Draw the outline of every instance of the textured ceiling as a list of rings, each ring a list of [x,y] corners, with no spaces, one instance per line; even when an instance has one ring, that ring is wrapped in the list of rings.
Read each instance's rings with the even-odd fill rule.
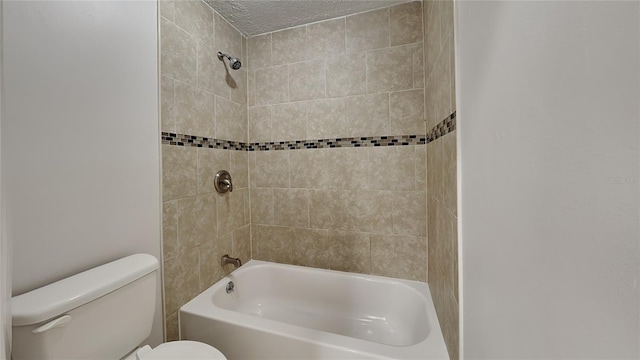
[[[375,9],[409,1],[410,0],[204,0],[234,26],[247,36],[251,36],[300,25]]]

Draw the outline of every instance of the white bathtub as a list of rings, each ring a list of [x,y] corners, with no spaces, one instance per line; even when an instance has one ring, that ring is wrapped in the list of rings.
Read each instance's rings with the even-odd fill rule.
[[[202,341],[216,347],[230,360],[275,359],[449,359],[428,287],[425,283],[287,265],[252,260],[199,295],[180,309],[180,334],[182,339]],[[228,294],[225,287],[232,280],[234,284],[234,291]]]

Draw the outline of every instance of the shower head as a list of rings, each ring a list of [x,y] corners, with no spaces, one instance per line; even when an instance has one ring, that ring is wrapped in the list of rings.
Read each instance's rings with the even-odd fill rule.
[[[240,69],[241,65],[242,65],[240,60],[234,57],[232,57],[228,55],[218,51],[217,55],[220,60],[222,60],[226,57],[228,59],[230,67],[234,70],[236,70]]]

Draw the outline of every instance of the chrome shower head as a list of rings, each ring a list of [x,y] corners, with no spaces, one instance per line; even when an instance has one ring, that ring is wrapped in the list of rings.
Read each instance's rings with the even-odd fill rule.
[[[232,57],[228,55],[218,51],[217,55],[220,60],[222,60],[226,57],[228,59],[230,67],[234,70],[236,70],[240,69],[241,65],[242,65],[240,60],[234,57]]]

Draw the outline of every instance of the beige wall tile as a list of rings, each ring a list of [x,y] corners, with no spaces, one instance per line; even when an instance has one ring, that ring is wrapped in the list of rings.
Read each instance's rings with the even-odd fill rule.
[[[166,145],[162,145],[162,165],[163,181],[162,185],[163,191],[163,200],[166,201],[189,196],[197,195],[197,148],[185,147]]]
[[[233,231],[233,240],[231,256],[239,258],[242,262],[244,264],[251,259],[251,238],[250,227],[251,226],[247,225]]]
[[[230,170],[230,151],[221,149],[198,148],[197,153],[197,175],[198,193],[201,194],[216,193],[214,181],[216,173],[221,170]]]
[[[193,85],[197,85],[196,48],[196,40],[192,35],[165,19],[161,19],[161,74],[180,81]]]
[[[309,60],[307,49],[308,40],[306,26],[301,26],[271,33],[272,35],[272,49],[273,53],[272,58],[272,65],[276,65],[289,64]]]
[[[161,132],[176,132],[175,121],[175,113],[174,80],[166,77],[161,75]]]
[[[214,95],[189,85],[179,82],[175,82],[175,89],[176,130],[179,133],[209,137],[216,137],[216,130],[214,112],[215,106]]]
[[[328,149],[306,149],[290,151],[291,167],[291,188],[322,189],[327,188],[329,179],[327,169],[329,168],[328,159]]]
[[[248,191],[248,189],[240,189],[224,194],[216,194],[217,200],[217,207],[218,235],[228,234],[232,231],[241,227],[244,225],[244,192]]]
[[[175,341],[179,340],[178,317],[178,311],[167,316],[165,321],[166,325],[166,331],[165,333],[166,337],[165,341]]]
[[[457,187],[456,162],[457,164],[456,155],[456,130],[442,137],[442,153],[443,159],[442,163],[443,195],[443,204],[451,213],[457,216]]]
[[[349,205],[350,229],[361,232],[389,234],[393,233],[393,218],[392,213],[389,209],[393,204],[394,194],[390,191],[356,191],[351,194]]]
[[[409,146],[401,146],[399,147],[381,147],[369,148],[369,160],[368,177],[370,189],[399,191],[400,190],[415,190],[415,156],[414,149]]]
[[[260,151],[256,153],[255,170],[256,182],[256,186],[261,187],[269,187],[288,188],[290,184],[290,162],[289,158],[291,151],[282,150],[280,151]]]
[[[161,0],[157,3],[159,4],[159,9],[161,16],[168,20],[172,22],[175,22],[175,5],[173,0]]]
[[[271,106],[262,106],[258,107],[249,107],[249,125],[249,142],[267,142],[272,141],[271,126]]]
[[[271,108],[271,121],[272,141],[281,141],[307,139],[307,128],[306,103],[302,102],[292,103],[274,105]]]
[[[323,57],[334,56],[344,54],[346,49],[345,36],[345,18],[338,18],[340,19],[329,20],[307,25],[308,47],[308,58],[313,59]]]
[[[213,44],[213,12],[211,8],[202,1],[175,1],[175,23],[179,26],[195,36],[198,41]]]
[[[406,3],[390,7],[390,40],[391,46],[400,45],[417,42],[422,40],[422,35],[423,31],[422,26],[422,5],[420,1],[414,1],[412,2]]]
[[[331,56],[326,58],[326,97],[339,97],[351,95],[357,95],[366,93],[366,52],[352,53],[348,56]]]
[[[346,17],[346,46],[348,52],[353,52],[366,50],[377,49],[389,46],[389,8],[383,8],[383,9],[367,12]]]
[[[345,271],[368,274],[371,272],[371,257],[370,238],[369,234],[365,233],[338,231],[329,231],[328,236],[331,243],[331,270]]]
[[[416,190],[426,192],[427,188],[426,186],[427,178],[426,153],[426,149],[427,145],[419,145],[415,147],[415,168]]]
[[[255,79],[255,99],[256,105],[262,105],[282,103],[288,101],[288,66],[285,65],[260,69],[256,70]]]
[[[426,224],[427,220],[426,207],[426,196],[425,192],[394,192],[392,203],[393,223],[393,233],[401,235],[426,236]]]
[[[283,263],[291,263],[292,257],[292,249],[291,228],[283,227],[256,225],[252,225],[252,240],[255,245],[253,256],[254,259],[268,261]]]
[[[232,176],[232,180],[234,189],[248,188],[248,152],[244,151],[230,151],[230,169],[229,171]]]
[[[250,188],[251,204],[251,216],[252,224],[270,225],[274,225],[274,214],[273,193],[273,189],[269,188]]]
[[[241,56],[242,52],[242,43],[241,34],[229,24],[226,20],[216,13],[214,13],[215,37],[215,45],[218,50],[217,50],[235,57]]]
[[[437,200],[429,195],[427,198],[427,226],[428,252],[427,250],[428,258],[428,282],[435,286],[436,280],[441,268],[440,262],[436,255],[439,251],[438,247],[439,243],[436,231],[437,227],[436,219],[438,218],[437,213],[438,211]]]
[[[418,238],[414,236],[380,235],[371,235],[371,260],[372,274],[376,275],[420,281],[426,281],[426,243],[425,238]]]
[[[433,142],[432,142],[427,145],[427,193],[432,197],[440,201],[443,201],[444,184],[443,183],[443,168],[442,138],[439,138]]]
[[[256,174],[256,153],[258,153],[254,151],[248,153],[249,157],[249,188],[253,188],[257,187]]]
[[[424,243],[427,249],[424,261],[425,263],[424,267],[425,271],[424,278],[426,280],[422,280],[428,282],[428,273],[429,269],[428,254],[428,239],[425,237],[418,237],[418,241]]]
[[[346,113],[346,105],[343,98],[336,98],[332,99],[309,101],[307,110],[308,124],[308,136],[310,139],[333,138],[343,136],[348,136],[349,131],[347,128],[345,113]]]
[[[303,228],[309,228],[309,197],[308,190],[304,189],[273,189],[274,209],[274,225]]]
[[[247,102],[247,70],[242,68],[238,70],[231,70],[228,74],[228,83],[230,87],[231,95],[231,100],[235,102],[246,106]]]
[[[215,110],[216,114],[216,130],[217,138],[242,142],[247,142],[247,123],[246,106],[217,97],[216,100],[216,106]]]
[[[436,107],[438,107],[437,102],[436,94],[437,90],[437,85],[433,78],[436,76],[432,75],[426,80],[425,87],[425,119],[426,129],[428,133],[434,128],[438,121],[436,118]]]
[[[447,47],[449,55],[450,77],[450,111],[453,112],[457,110],[456,101],[456,93],[455,88],[456,90],[455,73],[455,44],[453,34],[451,34],[448,39],[448,47]]]
[[[419,43],[412,46],[413,62],[413,88],[424,88],[424,84],[425,80],[424,75],[424,57],[423,44]]]
[[[255,71],[251,70],[248,70],[248,76],[247,83],[248,87],[247,90],[247,98],[248,106],[254,106],[256,101],[255,96],[256,89],[255,86]]]
[[[450,54],[444,50],[438,59],[434,69],[432,80],[434,82],[435,90],[432,95],[434,103],[432,104],[434,111],[434,115],[433,124],[434,126],[450,115],[452,111],[450,99],[451,93],[450,94],[451,78],[450,63],[448,55]]]
[[[210,43],[197,42],[197,68],[198,86],[203,89],[206,90],[226,99],[230,99],[230,90],[231,88],[227,80],[227,75],[229,71],[223,62],[217,58],[217,49]]]
[[[317,229],[345,230],[349,230],[349,206],[350,194],[348,191],[332,190],[311,190],[310,195],[309,209],[310,215],[310,227]]]
[[[338,137],[354,136],[352,137],[363,136],[388,135],[389,127],[389,93],[375,94],[361,95],[348,97],[344,99],[345,103],[345,133],[338,133]]]
[[[318,59],[307,62],[301,62],[289,65],[289,101],[296,101],[320,99],[325,97],[325,78],[324,59]]]
[[[453,254],[457,252],[457,248],[454,249],[455,238],[457,233],[456,226],[456,217],[452,214],[439,203],[440,207],[437,212],[437,219],[439,227],[437,229],[439,258],[439,263],[442,267],[445,278],[444,281],[446,289],[453,294],[454,290],[454,268],[457,268],[457,264],[454,264],[454,258],[457,259]]]
[[[248,68],[248,45],[247,38],[245,35],[241,35],[242,47],[242,52],[241,57],[243,65],[247,70]]]
[[[199,260],[198,249],[195,248],[172,258],[164,260],[164,271],[163,275],[165,290],[165,312],[170,314],[176,312],[180,307],[193,298],[199,293]]]
[[[204,291],[225,276],[226,276],[226,271],[221,265],[220,260],[223,255],[231,253],[231,234],[227,234],[220,237],[214,241],[210,241],[200,246],[199,257],[199,270],[200,278],[199,283],[200,291]]]
[[[389,117],[391,134],[402,134],[406,135],[411,134],[426,134],[426,128],[424,114],[424,90],[410,90],[408,91],[394,92],[390,94]]]
[[[251,224],[251,220],[250,195],[249,188],[245,188],[243,192],[244,210],[243,222],[243,226],[249,225]]]
[[[163,226],[162,230],[163,248],[163,257],[166,259],[177,256],[178,252],[178,205],[176,200],[163,202]]]
[[[201,244],[215,239],[217,226],[216,221],[216,199],[214,194],[202,195],[178,200],[178,238],[179,252],[182,253],[194,248]]]
[[[450,292],[444,296],[444,303],[443,301],[444,308],[443,325],[440,326],[443,328],[443,333],[449,354],[451,360],[455,360],[459,359],[459,307],[458,303]]]
[[[428,1],[426,6],[432,8],[427,12],[427,16],[424,18],[425,30],[425,46],[424,50],[425,54],[425,75],[427,79],[432,72],[437,59],[441,52],[440,27],[441,18],[439,15],[441,1]]]
[[[395,91],[413,89],[413,57],[412,46],[406,45],[391,48],[387,48],[369,52],[367,55],[367,92],[372,92]]]
[[[268,34],[251,37],[247,40],[248,46],[248,65],[250,70],[255,70],[261,68],[272,66],[272,36],[270,32]]]
[[[328,230],[294,228],[292,230],[293,256],[292,261],[294,265],[329,269],[331,265],[331,243],[328,236]]]
[[[448,37],[453,36],[454,28],[454,0],[443,0],[440,4],[440,12],[439,14],[441,19],[440,22],[440,33],[441,45],[444,45],[444,42]]]
[[[325,150],[326,158],[326,166],[322,169],[326,179],[326,187],[333,189],[352,190],[367,189],[367,174],[368,152],[368,148],[357,148],[337,148]],[[299,175],[304,175],[304,172]]]

